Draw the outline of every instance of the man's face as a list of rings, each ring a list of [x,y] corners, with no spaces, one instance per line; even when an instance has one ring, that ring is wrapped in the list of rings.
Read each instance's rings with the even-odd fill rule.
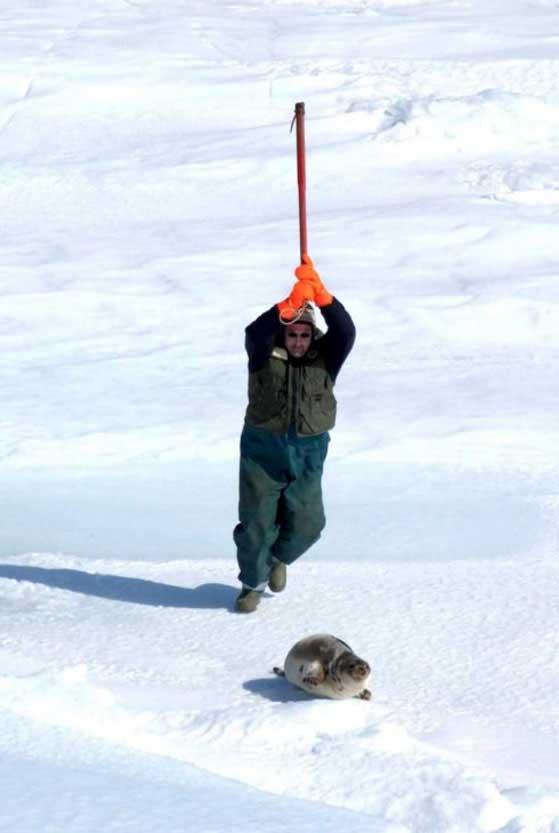
[[[295,323],[286,326],[284,337],[285,345],[288,352],[293,358],[300,358],[305,355],[310,346],[312,338],[312,328],[310,324],[306,323]]]

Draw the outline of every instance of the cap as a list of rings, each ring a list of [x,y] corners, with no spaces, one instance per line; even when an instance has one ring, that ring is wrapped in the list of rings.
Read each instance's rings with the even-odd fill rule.
[[[298,314],[292,319],[283,323],[287,326],[291,324],[296,324],[305,323],[311,325],[314,332],[317,326],[313,307],[308,303],[306,303]]]

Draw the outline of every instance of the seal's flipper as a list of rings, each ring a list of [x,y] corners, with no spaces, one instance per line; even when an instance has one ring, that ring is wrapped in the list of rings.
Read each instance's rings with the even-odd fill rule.
[[[299,672],[302,680],[313,686],[318,685],[326,680],[327,670],[321,660],[315,659],[315,660],[301,664],[299,668]]]
[[[285,677],[285,673],[284,670],[278,667],[274,667],[273,669],[273,673],[281,677]]]

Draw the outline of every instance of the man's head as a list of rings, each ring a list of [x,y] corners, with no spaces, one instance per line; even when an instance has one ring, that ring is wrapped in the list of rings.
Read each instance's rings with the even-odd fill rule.
[[[315,335],[316,324],[314,311],[311,305],[307,303],[299,313],[294,323],[285,325],[284,330],[284,343],[289,354],[295,358],[300,358],[305,355],[310,346]]]
[[[295,323],[286,325],[284,329],[284,341],[288,354],[295,358],[302,358],[306,353],[311,345],[313,334],[313,326],[309,323],[299,321]]]

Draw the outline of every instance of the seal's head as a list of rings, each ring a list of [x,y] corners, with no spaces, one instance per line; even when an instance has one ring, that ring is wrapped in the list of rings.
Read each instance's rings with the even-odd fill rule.
[[[364,684],[371,672],[369,664],[364,660],[352,653],[348,651],[341,654],[335,662],[335,667],[332,674],[339,682],[343,686],[347,686],[350,682]]]

